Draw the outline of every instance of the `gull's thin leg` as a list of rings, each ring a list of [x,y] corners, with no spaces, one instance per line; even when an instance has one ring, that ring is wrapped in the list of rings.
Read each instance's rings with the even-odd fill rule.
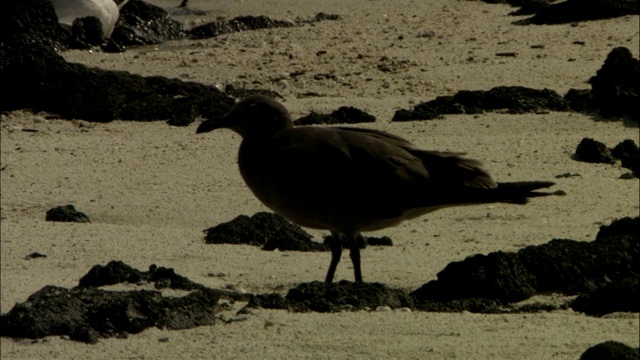
[[[339,232],[332,232],[332,240],[330,245],[331,247],[331,261],[325,280],[326,283],[332,283],[333,279],[336,269],[341,257],[342,249],[342,240]]]
[[[350,250],[350,256],[354,269],[355,282],[363,282],[361,270],[360,249],[360,242],[362,241],[362,237],[360,233],[352,234],[347,235],[347,239],[349,244]]]

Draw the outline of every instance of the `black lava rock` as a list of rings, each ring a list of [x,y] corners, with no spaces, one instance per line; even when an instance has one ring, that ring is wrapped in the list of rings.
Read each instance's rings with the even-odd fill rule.
[[[55,207],[47,211],[45,219],[47,221],[68,222],[90,223],[88,216],[81,212],[77,211],[73,205],[69,204],[69,205]]]
[[[286,299],[295,310],[300,311],[332,312],[336,312],[348,309],[355,310],[370,309],[374,309],[379,306],[388,306],[392,308],[409,307],[413,307],[413,301],[411,297],[403,291],[391,288],[379,283],[361,283],[345,281],[344,280],[337,283],[328,284],[323,282],[302,283],[295,288],[289,290]]]
[[[46,258],[47,256],[48,255],[37,252],[33,252],[29,254],[23,259],[28,260],[40,258]]]
[[[612,154],[616,157],[621,160],[621,165],[622,167],[630,169],[635,177],[640,177],[640,150],[637,144],[631,139],[627,139],[615,146],[612,150]]]
[[[516,86],[499,86],[486,91],[477,91],[461,90],[456,95],[438,97],[434,100],[417,105],[413,110],[398,110],[393,117],[391,121],[427,120],[436,118],[444,114],[476,114],[501,110],[505,110],[509,113],[517,114],[546,111],[569,111],[569,103],[553,90],[546,89],[540,90]]]
[[[266,16],[242,16],[227,20],[221,20],[212,22],[195,27],[188,32],[191,39],[200,39],[213,37],[229,33],[252,30],[279,27],[288,27],[295,26],[293,22],[272,19]]]
[[[533,17],[513,22],[513,24],[520,25],[525,25],[534,24],[538,25],[547,24],[559,24],[572,23],[582,21],[605,19],[635,14],[639,13],[637,0],[568,0],[559,2],[540,8]]]
[[[630,169],[632,173],[629,177],[638,177],[640,174],[640,150],[634,140],[628,139],[621,142],[612,149],[610,149],[604,144],[590,138],[584,138],[579,144],[573,157],[575,160],[593,163],[614,163],[616,158],[620,160],[622,167]]]
[[[187,34],[180,23],[172,19],[167,12],[163,9],[140,0],[130,0],[121,10],[119,19],[111,36],[111,40],[118,44],[129,46],[155,44],[170,40],[175,40],[185,38]]]
[[[438,279],[427,283],[412,293],[419,308],[421,303],[435,300],[444,302],[458,299],[475,298],[495,299],[503,303],[511,303],[523,300],[535,294],[554,292],[569,294],[588,294],[612,282],[624,281],[640,277],[640,240],[635,227],[632,233],[625,233],[632,227],[628,224],[639,220],[631,220],[623,219],[613,223],[610,228],[604,228],[602,235],[592,242],[584,242],[557,239],[543,245],[526,247],[516,253],[493,252],[487,255],[476,255],[459,262],[451,263],[438,274]]]
[[[94,343],[100,338],[138,333],[149,327],[173,329],[186,329],[215,323],[216,319],[214,308],[219,298],[215,292],[204,289],[195,291],[183,297],[163,297],[159,291],[140,290],[127,292],[119,291],[107,291],[96,288],[80,288],[68,289],[52,286],[46,286],[29,297],[26,302],[16,305],[6,314],[0,315],[0,336],[27,338],[38,338],[55,335],[67,335],[75,340]]]
[[[163,289],[167,288],[188,291],[206,288],[203,285],[196,283],[185,277],[175,273],[175,270],[171,268],[159,267],[152,264],[147,272],[143,272],[132,267],[120,261],[112,260],[106,266],[96,265],[86,274],[79,281],[79,287],[98,287],[123,283],[128,283],[153,282],[156,289]]]
[[[622,343],[614,341],[606,341],[589,348],[581,355],[580,360],[636,360],[640,358],[640,348],[634,348]]]
[[[594,316],[600,316],[614,312],[640,312],[640,281],[636,278],[626,278],[619,281],[608,283],[587,294],[583,294],[577,297],[571,304],[571,308],[576,311],[585,313]]]
[[[573,111],[586,113],[592,111],[596,110],[596,106],[593,103],[593,96],[590,89],[570,89],[564,97]]]
[[[78,288],[68,289],[48,285],[30,296],[26,302],[18,304],[6,314],[0,315],[0,336],[27,338],[38,338],[54,335],[67,335],[73,340],[94,343],[100,338],[125,335],[139,332],[150,326],[171,329],[184,329],[213,324],[216,320],[217,302],[221,296],[234,301],[248,301],[252,294],[239,294],[227,290],[211,289],[175,273],[173,269],[151,265],[148,272],[142,272],[120,261],[113,260],[105,266],[96,265],[80,280]],[[107,291],[97,288],[100,286],[141,282],[152,282],[157,289],[168,288],[192,292],[182,297],[164,297],[160,291],[141,290],[125,291]]]
[[[463,261],[449,263],[444,269],[438,273],[438,279],[427,283],[410,294],[420,302],[431,300],[447,301],[465,298],[477,298],[496,299],[506,303],[516,302],[528,298],[536,293],[536,279],[519,259],[516,253],[493,252],[487,255],[476,255],[468,257]]]
[[[273,293],[269,293],[267,294],[262,294],[250,295],[249,302],[244,308],[239,311],[240,314],[247,313],[249,309],[255,308],[274,309],[290,309],[290,302],[285,299],[281,294]]]
[[[328,124],[349,124],[360,123],[375,122],[375,117],[359,109],[353,107],[343,106],[329,114],[320,114],[313,112],[294,121],[294,125]]]
[[[35,46],[40,45],[59,50],[65,49],[71,35],[69,31],[60,26],[52,4],[49,0],[24,0],[20,1],[5,1],[0,4],[0,41],[2,53],[0,57],[0,61],[4,62],[7,56],[12,56],[9,49],[17,44],[23,46]]]
[[[144,121],[153,120],[166,120],[175,125],[187,125],[195,120],[196,116],[210,117],[223,115],[235,102],[214,87],[159,77],[144,77],[121,71],[109,71],[91,68],[78,64],[67,63],[56,51],[65,48],[73,41],[92,42],[96,41],[88,30],[97,26],[96,20],[81,19],[76,22],[76,37],[56,23],[57,18],[50,2],[46,0],[26,0],[18,2],[3,2],[0,21],[0,76],[4,86],[13,90],[5,93],[0,106],[0,111],[9,111],[26,108],[35,111],[44,111],[56,114],[63,118],[107,122],[115,119]],[[125,8],[133,9],[137,6],[143,6],[141,1],[131,1]]]
[[[91,17],[78,18],[73,22],[71,30],[72,35],[67,46],[74,49],[86,49],[103,44],[105,41],[102,25],[100,20],[96,17],[91,16]]]
[[[640,120],[640,86],[640,61],[632,56],[630,50],[624,47],[616,47],[608,55],[602,67],[597,71],[596,75],[589,80],[592,86],[592,92],[594,104],[600,111],[600,115],[604,117],[616,117],[629,116],[637,121]],[[636,1],[636,10],[638,2]]]
[[[625,217],[623,218],[617,219],[609,225],[601,225],[598,233],[596,236],[596,240],[599,240],[614,236],[634,235],[637,236],[638,234],[638,229],[640,229],[640,217],[630,218],[632,217]]]
[[[265,250],[298,251],[329,251],[328,247],[324,245],[311,240],[312,237],[298,226],[293,224],[276,214],[265,212],[259,212],[250,217],[245,215],[241,215],[230,221],[205,230],[206,235],[204,241],[208,244],[246,244],[260,246]]]
[[[163,289],[168,288],[170,289],[187,291],[205,289],[207,288],[201,284],[196,283],[189,279],[176,273],[174,269],[172,268],[159,267],[155,265],[151,265],[148,272],[148,281],[155,283],[154,287],[157,289]]]
[[[196,116],[220,116],[228,111],[235,102],[214,87],[156,76],[152,77],[144,77],[121,71],[109,71],[89,68],[83,65],[68,63],[50,48],[34,46],[14,48],[10,51],[3,52],[0,73],[4,85],[13,90],[5,94],[0,106],[0,111],[8,111],[27,108],[37,111],[45,111],[57,114],[66,119],[82,119],[90,121],[107,122],[115,119],[145,121],[158,120],[173,120],[173,125],[187,125],[195,120]]]
[[[87,274],[84,275],[79,281],[79,287],[97,287],[122,283],[137,283],[148,279],[148,275],[120,261],[112,260],[106,266],[98,265],[94,265]]]
[[[610,149],[604,144],[593,139],[589,138],[583,138],[578,146],[577,146],[574,158],[579,161],[591,163],[606,163],[611,164],[615,163],[615,159],[612,154]]]

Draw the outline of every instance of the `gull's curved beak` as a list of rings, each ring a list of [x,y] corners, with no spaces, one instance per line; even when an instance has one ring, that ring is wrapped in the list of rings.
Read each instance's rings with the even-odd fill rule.
[[[204,121],[200,124],[196,130],[196,134],[198,134],[212,131],[216,129],[221,128],[220,127],[215,120],[217,119],[210,119]]]
[[[223,128],[229,128],[231,124],[227,116],[221,116],[223,117],[218,117],[206,120],[201,123],[196,130],[196,134],[208,132],[218,129]]]

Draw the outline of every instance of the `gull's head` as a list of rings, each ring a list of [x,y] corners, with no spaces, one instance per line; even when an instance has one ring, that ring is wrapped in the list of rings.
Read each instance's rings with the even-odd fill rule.
[[[267,96],[261,95],[251,95],[237,103],[225,116],[204,121],[197,128],[196,133],[200,133],[209,132],[221,128],[227,128],[233,130],[244,138],[269,137],[285,129],[292,127],[292,122],[289,113],[285,107],[275,100]]]

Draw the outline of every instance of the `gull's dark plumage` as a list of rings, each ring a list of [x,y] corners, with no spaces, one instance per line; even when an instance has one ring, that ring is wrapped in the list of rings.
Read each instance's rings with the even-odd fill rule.
[[[555,183],[545,181],[496,183],[476,160],[464,158],[458,153],[421,150],[402,138],[382,131],[342,127],[293,126],[289,113],[283,105],[266,96],[254,95],[241,100],[225,117],[205,121],[197,128],[197,134],[220,128],[229,128],[242,136],[238,159],[240,171],[246,183],[257,198],[276,213],[302,226],[330,230],[334,236],[331,264],[325,282],[331,282],[342,251],[342,242],[336,239],[342,234],[346,237],[354,267],[355,281],[362,281],[360,266],[360,251],[357,239],[362,231],[372,231],[396,225],[401,222],[446,207],[497,202],[523,204],[530,198],[550,194],[533,190],[550,187]]]

